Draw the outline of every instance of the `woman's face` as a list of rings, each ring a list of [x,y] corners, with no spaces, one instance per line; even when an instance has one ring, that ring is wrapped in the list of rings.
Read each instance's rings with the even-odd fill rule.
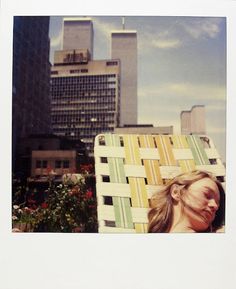
[[[204,178],[197,181],[190,185],[184,193],[182,198],[184,206],[184,214],[187,218],[190,225],[192,229],[198,232],[206,230],[211,224],[215,217],[216,212],[219,208],[220,196],[219,190],[217,185],[214,181],[209,178]]]

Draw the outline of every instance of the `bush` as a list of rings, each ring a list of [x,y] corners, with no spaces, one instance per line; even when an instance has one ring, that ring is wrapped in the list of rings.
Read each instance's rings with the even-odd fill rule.
[[[34,232],[97,232],[97,222],[96,199],[91,189],[87,186],[83,177],[81,177],[76,180],[71,181],[69,177],[64,183],[57,186],[52,183],[48,191],[48,196],[44,202],[34,210],[30,210],[31,224]]]

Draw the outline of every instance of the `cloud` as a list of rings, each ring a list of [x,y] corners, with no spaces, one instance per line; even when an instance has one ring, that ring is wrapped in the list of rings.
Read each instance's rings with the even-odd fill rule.
[[[179,48],[182,44],[180,40],[178,39],[153,39],[153,41],[151,43],[152,46],[160,49],[166,49]]]
[[[182,42],[178,37],[170,35],[169,31],[165,30],[158,33],[156,33],[146,32],[139,35],[138,33],[138,40],[139,52],[142,53],[148,53],[153,49],[159,49],[163,50],[172,49],[176,49],[182,46]]]
[[[207,85],[200,84],[184,83],[166,83],[158,85],[152,86],[146,86],[140,87],[139,92],[139,97],[147,100],[151,97],[159,97],[157,96],[166,97],[174,97],[178,101],[175,97],[182,98],[187,98],[192,100],[207,101],[211,100],[216,101],[226,101],[226,91],[225,87],[221,86]]]
[[[193,38],[197,40],[204,38],[210,38],[212,39],[217,37],[220,31],[222,22],[222,18],[210,17],[189,17],[186,19],[176,19],[175,21],[169,22],[164,25],[162,24],[157,28],[160,30],[153,31],[150,27],[143,33],[138,34],[139,40],[140,53],[148,53],[151,49],[155,48],[163,50],[172,49],[177,49],[184,46],[189,41],[189,37],[192,41]]]
[[[220,26],[222,22],[222,18],[193,18],[192,21],[187,21],[179,22],[179,23],[190,36],[195,39],[204,38],[204,37],[211,38],[216,38],[220,31]]]
[[[56,35],[52,37],[51,36],[50,42],[51,48],[55,48],[54,49],[62,46],[62,30],[60,30],[57,35]]]
[[[99,33],[103,34],[103,37],[104,35],[106,39],[110,38],[111,32],[113,30],[117,30],[118,28],[113,24],[115,23],[110,24],[112,23],[105,22],[100,20],[101,19],[95,18],[93,19],[94,29],[96,29],[96,32]]]

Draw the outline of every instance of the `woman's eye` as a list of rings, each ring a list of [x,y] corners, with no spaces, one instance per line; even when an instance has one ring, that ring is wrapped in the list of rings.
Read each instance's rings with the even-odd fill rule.
[[[210,193],[206,192],[204,194],[207,199],[210,199],[212,197]]]

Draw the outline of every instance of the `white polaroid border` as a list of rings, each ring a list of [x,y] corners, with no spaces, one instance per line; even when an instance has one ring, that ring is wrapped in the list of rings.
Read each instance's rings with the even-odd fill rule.
[[[235,81],[236,53],[236,1],[225,0],[201,1],[120,1],[103,0],[95,1],[70,0],[62,1],[2,0],[0,8],[1,32],[1,59],[0,63],[1,71],[0,99],[1,119],[0,123],[1,133],[1,181],[0,204],[1,276],[0,289],[73,289],[77,288],[90,289],[119,289],[123,288],[138,289],[158,288],[163,289],[232,289],[236,288],[235,270],[236,256],[235,250],[236,238],[236,195],[234,187],[236,156],[234,145],[234,117],[236,105]],[[121,15],[184,16],[227,16],[227,152],[226,156],[227,172],[226,182],[227,186],[226,233],[220,234],[142,234],[138,235],[112,234],[71,234],[37,233],[11,234],[11,119],[12,63],[12,40],[13,18],[17,15]]]

